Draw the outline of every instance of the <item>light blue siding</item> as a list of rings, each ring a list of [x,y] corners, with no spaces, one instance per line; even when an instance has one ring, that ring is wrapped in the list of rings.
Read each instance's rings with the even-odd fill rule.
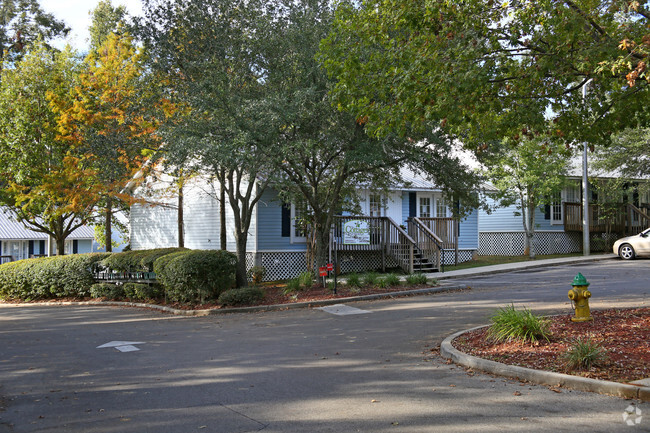
[[[479,219],[478,224],[480,232],[524,232],[522,215],[515,215],[515,212],[519,212],[514,204],[507,207],[502,207],[495,209],[489,214],[482,210],[479,211]],[[537,208],[535,214],[535,230],[540,231],[556,231],[560,232],[564,231],[563,225],[559,224],[551,224],[550,219],[545,219],[543,209]],[[487,199],[491,207],[495,202],[491,199]]]
[[[306,251],[306,244],[303,242],[291,242],[291,237],[282,237],[282,204],[278,197],[277,192],[269,188],[264,193],[257,206],[257,216],[258,220],[257,235],[257,251]]]
[[[479,214],[475,209],[464,219],[460,223],[459,229],[460,233],[459,240],[459,249],[478,249],[479,243]]]
[[[78,254],[82,254],[94,252],[92,250],[92,240],[88,239],[81,239],[83,240],[78,240],[78,244],[77,242],[78,248]]]

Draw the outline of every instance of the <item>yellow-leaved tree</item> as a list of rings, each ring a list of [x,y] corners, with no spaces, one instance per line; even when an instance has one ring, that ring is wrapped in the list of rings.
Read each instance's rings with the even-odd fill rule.
[[[91,170],[93,174],[94,193],[96,197],[96,221],[105,229],[103,238],[107,251],[111,251],[112,228],[116,211],[125,210],[136,200],[126,186],[133,181],[135,173],[144,169],[145,162],[153,156],[161,143],[157,131],[162,118],[173,110],[172,106],[166,99],[161,97],[154,79],[145,73],[142,53],[134,45],[131,37],[127,34],[118,35],[111,32],[101,46],[87,55],[77,84],[71,93],[71,98],[53,99],[53,106],[58,115],[59,134],[62,139],[74,142],[84,155],[84,164],[80,169]]]

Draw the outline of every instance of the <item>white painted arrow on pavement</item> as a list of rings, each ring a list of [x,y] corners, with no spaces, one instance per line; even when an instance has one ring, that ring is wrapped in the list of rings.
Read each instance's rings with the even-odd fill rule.
[[[112,341],[96,347],[97,349],[106,348],[115,348],[121,352],[128,352],[141,350],[134,345],[145,344],[144,342],[140,342],[118,341]]]

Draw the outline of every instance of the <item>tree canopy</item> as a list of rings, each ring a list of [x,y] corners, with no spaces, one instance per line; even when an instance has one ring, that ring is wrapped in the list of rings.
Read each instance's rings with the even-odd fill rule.
[[[215,0],[200,3],[169,0],[157,3],[145,1],[148,19],[139,29],[152,53],[152,68],[164,73],[172,95],[188,108],[190,113],[171,125],[168,155],[191,153],[215,174],[224,173],[222,185],[228,192],[234,210],[238,243],[243,248],[253,207],[268,184],[272,184],[286,203],[305,203],[310,215],[309,226],[315,231],[317,264],[326,260],[329,229],[344,200],[354,199],[363,185],[385,185],[397,176],[401,165],[416,166],[448,188],[465,194],[469,203],[473,198],[469,187],[476,178],[465,173],[459,161],[449,156],[451,141],[433,131],[410,131],[408,139],[391,133],[381,137],[369,137],[365,130],[366,119],[338,110],[329,96],[333,83],[315,57],[321,40],[330,30],[333,17],[329,2],[316,0],[235,1]],[[243,179],[259,181],[256,190],[242,190]]]
[[[164,113],[173,110],[167,100],[158,96],[154,86],[145,74],[141,53],[137,50],[128,34],[120,35],[110,33],[102,44],[88,54],[79,73],[77,83],[68,95],[60,98],[53,98],[53,108],[57,115],[60,137],[70,143],[85,157],[83,166],[93,170],[94,190],[97,209],[101,209],[100,224],[104,227],[107,251],[111,251],[113,213],[117,209],[127,209],[134,200],[124,189],[160,145],[160,140],[156,132]]]
[[[84,168],[85,156],[78,148],[77,144],[61,138],[58,130],[57,117],[51,105],[51,99],[66,99],[77,80],[79,63],[71,51],[56,52],[49,50],[41,44],[37,44],[14,67],[3,69],[0,85],[0,164],[2,181],[0,185],[0,201],[7,207],[17,220],[22,222],[29,229],[51,235],[56,241],[59,254],[63,254],[65,238],[89,219],[94,202],[94,187],[91,180],[95,172]]]
[[[3,0],[0,4],[0,60],[5,61],[9,59],[14,60],[20,58],[28,47],[39,38],[46,42],[60,36],[66,36],[70,29],[62,21],[58,20],[51,14],[44,11],[37,0]]]
[[[425,129],[440,127],[452,132],[472,149],[494,139],[528,137],[544,134],[564,142],[608,143],[610,135],[627,127],[647,125],[650,120],[648,101],[650,78],[646,68],[650,43],[648,2],[620,0],[551,0],[497,1],[471,0],[462,2],[401,0],[367,0],[362,3],[344,2],[339,4],[334,29],[322,46],[322,56],[329,71],[338,81],[333,94],[341,107],[367,119],[369,129],[379,136],[393,130],[403,134],[406,127]],[[584,100],[581,89],[589,82],[588,96]]]

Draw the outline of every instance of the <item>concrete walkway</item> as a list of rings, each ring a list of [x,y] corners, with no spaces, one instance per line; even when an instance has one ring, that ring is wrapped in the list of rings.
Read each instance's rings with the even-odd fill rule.
[[[487,275],[545,267],[586,263],[604,260],[616,259],[618,255],[612,254],[596,254],[598,255],[568,257],[511,263],[478,267],[439,273],[431,273],[426,275],[430,278],[434,278],[440,281],[445,280],[458,278],[473,277],[483,275]]]

